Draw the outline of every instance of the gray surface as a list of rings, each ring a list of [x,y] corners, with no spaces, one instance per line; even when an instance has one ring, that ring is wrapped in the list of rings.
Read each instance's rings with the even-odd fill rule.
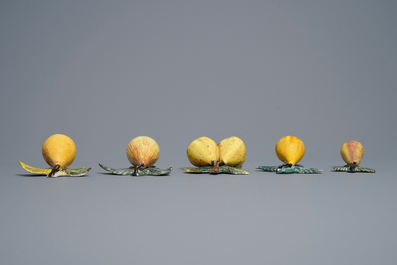
[[[97,166],[87,177],[50,179],[11,172],[7,174],[2,173],[0,198],[1,202],[1,260],[6,264],[262,264],[394,264],[396,260],[395,247],[397,243],[396,223],[397,219],[396,192],[397,179],[392,172],[381,170],[375,174],[355,174],[325,172],[321,175],[287,175],[281,176],[265,172],[258,172],[246,165],[251,175],[241,176],[219,175],[215,176],[184,174],[180,169],[165,177],[134,177],[108,175]]]
[[[299,264],[395,264],[395,179],[391,167],[395,161],[397,61],[397,1],[196,1],[192,2],[180,1],[84,1],[7,1],[2,2],[0,13],[0,117],[2,125],[0,164],[2,170],[0,180],[0,262],[7,264],[32,263],[52,264],[89,263],[186,264],[240,264],[244,263]],[[201,136],[208,136],[217,142],[232,135],[240,137],[247,145],[247,177],[199,177],[183,174],[180,168],[189,165],[186,155],[187,144]],[[71,137],[77,145],[77,156],[73,166],[92,166],[93,170],[88,177],[79,179],[27,177],[16,161],[20,160],[32,166],[45,167],[40,145],[53,133],[62,133]],[[138,178],[114,177],[101,173],[98,162],[117,168],[128,166],[125,149],[128,142],[138,135],[149,135],[159,143],[161,151],[158,167],[174,166],[173,175],[163,178]],[[326,172],[320,176],[278,177],[253,170],[256,165],[278,165],[274,152],[275,142],[284,135],[295,135],[302,139],[306,147],[304,166],[323,168]],[[365,147],[363,165],[379,170],[375,175],[347,175],[327,172],[333,166],[342,165],[339,150],[342,142],[358,139]]]

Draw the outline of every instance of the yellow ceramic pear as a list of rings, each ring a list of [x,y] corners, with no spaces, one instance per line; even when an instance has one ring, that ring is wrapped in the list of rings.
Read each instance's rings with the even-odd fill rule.
[[[239,138],[235,136],[233,136],[223,140],[218,144],[220,165],[227,165],[233,167],[235,167],[241,165],[245,162],[246,158],[246,148],[244,142]]]
[[[76,147],[74,141],[69,137],[65,135],[61,134],[55,134],[46,139],[42,146],[42,153],[43,157],[46,162],[50,167],[44,169],[31,167],[20,161],[21,166],[27,171],[31,173],[42,175],[47,175],[47,177],[56,177],[64,175],[71,176],[81,176],[86,174],[91,168],[86,167],[76,168],[68,168],[73,162],[76,156]]]
[[[303,157],[305,153],[305,147],[302,141],[297,137],[288,135],[281,138],[277,143],[275,147],[276,155],[284,164],[277,166],[259,166],[255,168],[270,172],[275,172],[278,174],[287,174],[296,173],[303,174],[320,173],[323,171],[315,168],[306,168],[298,164],[298,163]]]
[[[286,164],[296,165],[303,157],[305,153],[305,147],[302,141],[298,138],[294,136],[285,136],[280,139],[277,143],[275,148],[277,156],[280,160]]]
[[[72,164],[75,158],[76,154],[76,147],[74,141],[69,137],[65,135],[61,134],[54,134],[45,141],[42,146],[42,154],[45,160],[49,166],[54,167],[58,165],[62,168],[65,168]]]
[[[192,165],[199,167],[213,165],[215,161],[219,161],[219,154],[217,145],[212,139],[203,136],[195,140],[190,143],[187,149],[187,156]]]
[[[242,164],[245,162],[246,156],[246,149],[242,140],[238,137],[232,136],[221,141],[218,145],[211,139],[207,137],[201,137],[190,143],[187,149],[187,155],[189,160],[193,165],[199,168],[184,168],[186,171],[194,173],[212,173],[214,174],[219,173],[242,174],[248,174],[248,172],[241,169]]]

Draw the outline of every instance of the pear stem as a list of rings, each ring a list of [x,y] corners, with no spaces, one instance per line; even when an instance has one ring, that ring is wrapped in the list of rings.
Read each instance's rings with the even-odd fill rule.
[[[357,163],[356,162],[352,162],[354,163],[349,167],[349,171],[353,172],[357,166]]]
[[[53,177],[60,169],[60,165],[58,164],[54,166],[51,171],[48,175],[47,177]]]
[[[289,167],[290,168],[294,165],[291,163],[287,164],[286,162],[285,164],[283,164],[277,167],[276,172],[280,171],[283,167]]]
[[[208,172],[211,173],[219,173],[219,168],[220,164],[219,161],[212,161],[212,164],[213,168]]]
[[[130,175],[135,176],[140,176],[136,173],[138,173],[138,168],[143,167],[144,167],[144,163],[141,163],[141,164],[135,167],[134,170],[134,172]]]

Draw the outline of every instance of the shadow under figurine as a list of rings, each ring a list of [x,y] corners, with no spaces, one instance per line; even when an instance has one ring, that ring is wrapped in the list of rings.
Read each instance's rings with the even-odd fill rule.
[[[349,172],[351,173],[358,172],[375,173],[375,170],[373,169],[361,167],[359,165],[364,154],[364,149],[361,143],[356,141],[350,141],[345,143],[344,143],[341,148],[341,155],[343,160],[347,163],[345,166],[341,167],[334,167],[330,170],[336,172]]]
[[[27,165],[19,160],[20,165],[27,171],[34,174],[41,175],[47,175],[47,177],[69,176],[76,177],[85,175],[91,168],[87,167],[75,168],[67,168],[74,161],[76,154],[76,148],[75,144],[72,139],[65,135],[61,134],[54,134],[47,139],[43,144],[42,149],[42,154],[45,160],[50,167],[51,168],[35,168]]]
[[[106,166],[100,163],[99,164],[103,169],[113,174],[118,175],[122,175],[143,176],[147,175],[154,176],[168,175],[171,171],[172,167],[163,170],[154,166],[157,161],[159,157],[160,151],[159,146],[155,140],[147,136],[139,136],[130,141],[126,149],[126,154],[128,159],[133,166],[125,169],[114,169]]]
[[[294,136],[285,136],[278,141],[276,145],[275,149],[277,156],[284,164],[277,166],[259,166],[255,168],[258,169],[269,172],[275,172],[278,174],[290,174],[294,173],[303,174],[307,174],[320,173],[324,171],[314,168],[306,168],[301,165],[297,164],[303,157],[305,152],[305,148],[303,142],[298,138]]]
[[[232,136],[221,141],[218,145],[211,139],[207,137],[201,137],[193,141],[187,148],[187,156],[192,165],[196,166],[196,168],[185,168],[183,169],[191,173],[207,173],[214,174],[223,173],[243,175],[250,173],[241,169],[246,159],[246,149],[243,141],[239,137]]]

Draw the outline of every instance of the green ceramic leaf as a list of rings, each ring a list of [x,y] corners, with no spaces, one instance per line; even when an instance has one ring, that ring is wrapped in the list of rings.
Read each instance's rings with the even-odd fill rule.
[[[290,165],[284,165],[280,166],[259,166],[255,168],[270,172],[275,172],[278,174],[291,174],[295,173],[302,174],[308,174],[319,173],[323,172],[322,170],[313,168],[306,168],[300,165],[288,166]]]
[[[258,169],[269,172],[275,172],[277,170],[278,166],[259,166],[255,168]]]
[[[164,170],[158,168],[154,166],[151,167],[142,169],[137,168],[136,176],[143,176],[147,175],[154,176],[167,175],[171,172],[172,168],[173,167],[170,167]],[[100,163],[99,162],[99,166],[100,166],[105,170],[113,174],[118,175],[131,175],[135,172],[135,168],[136,167],[132,166],[130,168],[122,169],[114,169],[106,166]]]
[[[138,176],[146,176],[144,175],[157,176],[167,175],[172,171],[172,167],[170,167],[166,169],[161,169],[154,166],[146,168],[145,168],[142,170],[138,170],[137,175]]]
[[[233,167],[222,165],[224,166],[219,166],[219,173],[237,174],[240,175],[244,174],[248,174],[250,173],[241,169],[241,165],[236,166],[238,167]],[[211,166],[206,166],[202,167],[190,168],[185,168],[183,169],[191,173],[210,173],[211,169],[213,169],[213,167]],[[217,173],[211,173],[214,174],[219,174]]]
[[[55,171],[54,172],[53,176],[50,176],[50,172],[51,173],[53,169],[51,168],[47,168],[43,169],[39,168],[35,168],[27,165],[20,161],[19,161],[22,167],[27,171],[34,174],[41,175],[45,175],[48,177],[69,176],[76,177],[85,175],[92,168],[87,167],[75,168],[70,168],[62,169]]]
[[[134,171],[134,167],[132,167],[124,169],[114,169],[106,166],[100,163],[99,162],[99,166],[103,168],[105,170],[113,174],[118,175],[131,175]]]
[[[331,170],[331,171],[336,172],[348,172],[352,173],[357,172],[374,173],[377,172],[373,169],[367,168],[357,166],[355,167],[351,167],[347,165],[346,165],[342,167],[333,167]]]
[[[91,170],[91,168],[87,167],[82,167],[78,168],[67,168],[63,170],[66,174],[68,176],[74,176],[74,177],[78,176],[82,176],[86,174],[87,172]]]
[[[210,166],[205,166],[201,167],[189,168],[184,168],[184,170],[189,172],[192,173],[209,173],[209,171],[214,167]]]
[[[225,173],[240,175],[245,175],[249,174],[249,172],[242,170],[240,165],[240,168],[239,168],[227,166],[221,166],[219,167],[220,171],[220,172]]]

